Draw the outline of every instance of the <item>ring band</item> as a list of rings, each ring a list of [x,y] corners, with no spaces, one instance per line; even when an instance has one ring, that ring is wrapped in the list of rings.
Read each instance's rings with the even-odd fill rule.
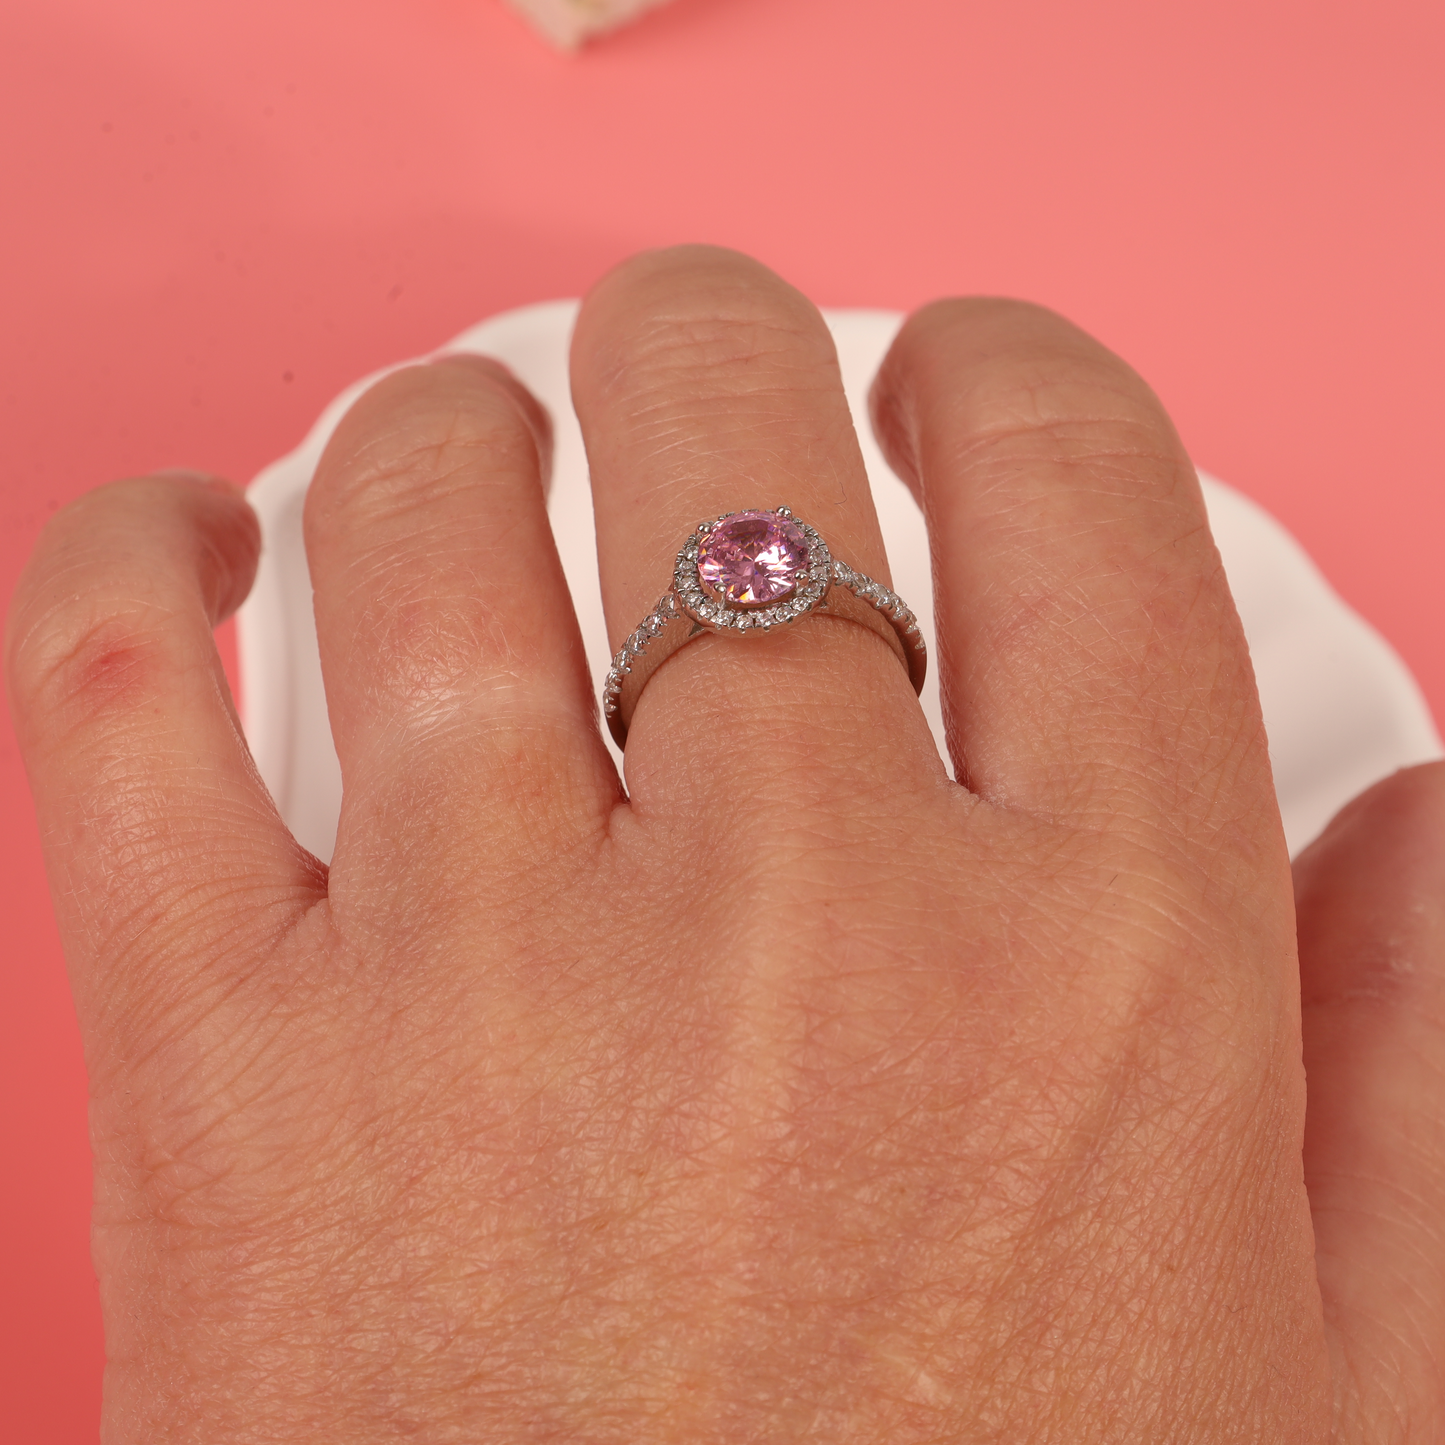
[[[729,513],[699,524],[678,554],[672,585],[615,655],[603,687],[603,709],[613,740],[622,749],[641,692],[660,665],[689,642],[707,632],[742,638],[790,625],[817,611],[860,623],[888,642],[906,669],[915,692],[922,692],[928,654],[914,614],[894,592],[832,557],[822,537],[785,506],[774,510]]]

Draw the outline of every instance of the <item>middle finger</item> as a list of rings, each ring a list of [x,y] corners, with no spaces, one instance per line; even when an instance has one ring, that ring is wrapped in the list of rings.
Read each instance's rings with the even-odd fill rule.
[[[632,259],[602,281],[584,303],[572,347],[572,386],[591,465],[604,608],[614,649],[631,634],[670,584],[677,551],[699,523],[728,512],[786,506],[821,535],[834,558],[886,585],[888,573],[883,544],[831,337],[816,307],[764,267],[734,252],[685,246]],[[645,802],[653,778],[675,799],[683,779],[730,790],[771,789],[782,772],[825,787],[935,782],[944,775],[900,648],[885,634],[845,618],[816,613],[765,635],[698,636],[655,670],[637,702],[627,739],[629,784],[635,803]]]

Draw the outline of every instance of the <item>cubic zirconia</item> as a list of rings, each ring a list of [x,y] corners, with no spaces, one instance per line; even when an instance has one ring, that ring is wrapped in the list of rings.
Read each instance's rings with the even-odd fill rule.
[[[698,575],[709,594],[735,606],[767,606],[791,595],[807,568],[809,544],[800,527],[792,520],[772,511],[745,511],[726,517],[702,539],[697,552]]]

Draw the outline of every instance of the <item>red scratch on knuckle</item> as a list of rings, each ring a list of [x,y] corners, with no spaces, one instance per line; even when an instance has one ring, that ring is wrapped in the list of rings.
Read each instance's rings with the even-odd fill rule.
[[[157,609],[147,605],[142,616],[57,608],[30,629],[16,648],[12,666],[12,683],[25,710],[49,722],[80,721],[98,714],[139,708],[155,699],[163,679],[175,672],[177,661],[174,640],[166,636],[165,618],[155,615]]]

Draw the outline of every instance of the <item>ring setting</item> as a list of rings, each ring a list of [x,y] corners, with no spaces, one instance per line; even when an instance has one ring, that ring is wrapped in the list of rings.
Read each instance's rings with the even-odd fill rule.
[[[889,643],[908,671],[916,692],[921,689],[926,669],[926,648],[914,614],[894,592],[833,558],[821,535],[784,505],[772,510],[750,510],[724,514],[699,524],[678,552],[671,586],[615,655],[603,687],[603,708],[613,739],[623,748],[636,701],[651,674],[681,646],[704,633],[746,636],[790,625],[815,612],[836,615],[861,623]]]
[[[832,561],[825,543],[814,529],[796,519],[788,507],[771,512],[751,511],[729,514],[699,525],[678,555],[674,576],[674,592],[685,612],[704,628],[713,631],[771,627],[795,620],[821,602],[829,579]]]

